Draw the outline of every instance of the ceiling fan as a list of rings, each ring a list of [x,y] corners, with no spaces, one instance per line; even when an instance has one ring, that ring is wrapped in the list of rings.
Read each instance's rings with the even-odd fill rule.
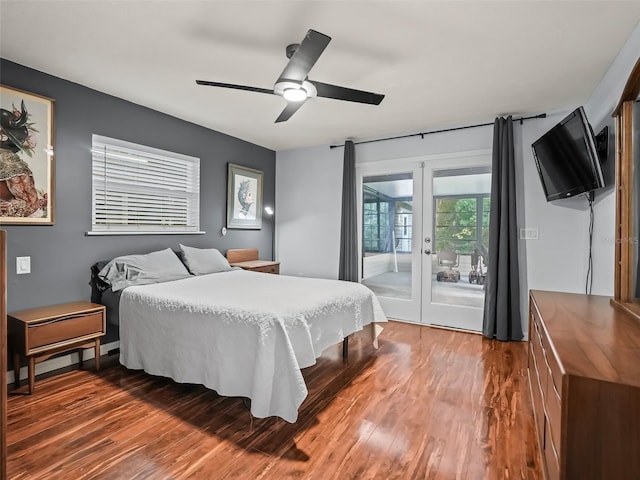
[[[307,75],[331,40],[331,37],[310,29],[300,44],[292,44],[286,47],[286,55],[290,60],[271,89],[200,80],[196,80],[197,84],[258,92],[282,96],[287,102],[286,107],[274,122],[277,123],[287,121],[310,97],[322,97],[346,101],[378,105],[383,100],[384,95],[319,82],[308,79]]]

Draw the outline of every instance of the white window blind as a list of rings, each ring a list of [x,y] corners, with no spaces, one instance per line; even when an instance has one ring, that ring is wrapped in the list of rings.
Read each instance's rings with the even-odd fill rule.
[[[199,233],[199,211],[200,159],[105,137],[93,135],[92,142],[92,234],[176,233]]]

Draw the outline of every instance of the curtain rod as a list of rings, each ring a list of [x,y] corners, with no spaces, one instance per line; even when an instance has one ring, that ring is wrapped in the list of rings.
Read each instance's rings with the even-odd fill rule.
[[[423,139],[425,135],[459,130],[494,125],[494,121],[489,123],[487,123],[456,127],[438,130],[405,135],[385,138],[355,142],[354,145],[390,140],[413,137],[414,136],[421,136]],[[537,115],[513,119],[513,122],[520,122],[521,125],[526,120],[544,118],[548,115],[545,112]],[[342,145],[330,145],[330,149],[344,147],[343,143]]]

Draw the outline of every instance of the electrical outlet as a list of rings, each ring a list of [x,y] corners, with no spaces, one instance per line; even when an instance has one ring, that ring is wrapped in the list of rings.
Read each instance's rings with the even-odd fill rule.
[[[30,273],[31,269],[30,268],[30,256],[25,256],[27,257],[16,257],[16,273],[19,274],[26,274]]]
[[[538,228],[520,228],[520,239],[527,240],[538,240],[539,238],[539,232]]]

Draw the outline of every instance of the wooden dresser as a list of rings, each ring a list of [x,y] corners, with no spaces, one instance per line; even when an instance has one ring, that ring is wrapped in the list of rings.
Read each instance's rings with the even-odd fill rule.
[[[227,250],[227,259],[231,266],[239,267],[247,270],[266,273],[279,274],[279,262],[262,260],[259,260],[259,250],[254,248],[255,249],[231,249]]]
[[[611,306],[608,297],[540,291],[530,291],[528,374],[537,433],[546,479],[575,479],[640,479],[640,322]]]

